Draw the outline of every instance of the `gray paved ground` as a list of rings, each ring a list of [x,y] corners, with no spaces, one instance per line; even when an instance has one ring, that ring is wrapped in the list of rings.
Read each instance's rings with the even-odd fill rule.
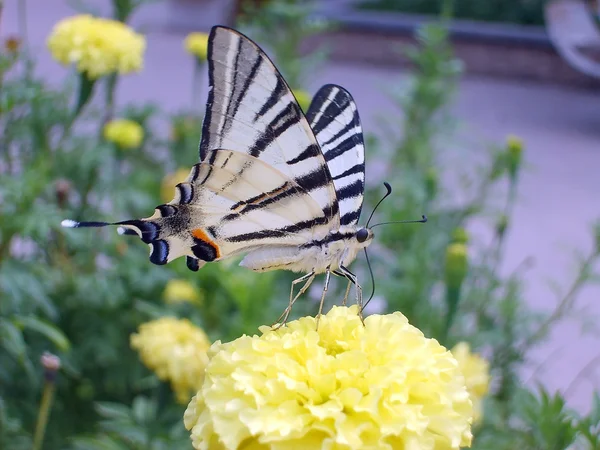
[[[592,243],[589,226],[593,219],[600,218],[600,93],[527,83],[469,78],[462,82],[454,108],[457,116],[463,121],[462,135],[474,139],[502,140],[509,132],[521,136],[527,144],[526,161],[529,168],[522,178],[521,195],[515,214],[516,227],[510,232],[505,271],[513,269],[527,256],[533,256],[536,264],[527,276],[527,297],[534,308],[552,309],[554,298],[546,280],[551,279],[565,286],[569,279],[572,266],[569,249],[587,250]],[[149,35],[145,71],[139,75],[128,77],[121,85],[121,100],[153,100],[171,111],[188,106],[192,69],[191,59],[182,51],[182,35],[151,30]],[[545,366],[533,374],[551,388],[567,390],[571,405],[587,409],[593,382],[600,387],[600,369],[576,389],[568,389],[572,381],[585,366],[600,355],[600,336],[582,336],[577,321],[567,321],[557,328],[550,342],[532,355]],[[403,79],[404,75],[395,70],[332,62],[311,81],[313,89],[326,82],[335,82],[348,88],[356,98],[366,131],[376,131],[377,115],[390,111],[391,103],[380,89],[383,85]],[[51,60],[43,46],[44,40],[56,20],[71,13],[64,0],[28,0],[28,25],[30,42],[40,53],[41,68],[50,79],[60,81],[66,72]],[[8,0],[0,28],[0,35],[6,36],[18,30],[16,10],[17,0]],[[600,288],[587,288],[580,296],[580,304],[586,307],[590,317],[600,314]],[[149,8],[135,23],[157,24],[168,12],[166,5],[156,5]],[[525,379],[530,379],[533,368],[524,374]]]

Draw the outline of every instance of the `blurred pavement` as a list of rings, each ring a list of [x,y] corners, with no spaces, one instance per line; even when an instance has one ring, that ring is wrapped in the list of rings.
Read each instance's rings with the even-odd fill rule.
[[[462,81],[454,107],[457,117],[462,121],[461,140],[451,143],[476,149],[483,142],[502,142],[509,133],[520,136],[526,143],[526,167],[522,177],[519,202],[513,218],[518,227],[510,230],[505,270],[511,272],[528,256],[534,257],[534,266],[527,274],[527,297],[534,308],[551,309],[556,298],[548,286],[549,279],[565,288],[572,279],[572,250],[588,251],[592,243],[590,227],[592,221],[600,218],[600,92],[572,90],[568,88],[486,78],[467,78]],[[141,74],[125,77],[120,84],[120,101],[154,101],[170,112],[189,107],[192,78],[192,60],[182,49],[183,34],[165,30],[160,21],[169,14],[169,5],[163,3],[149,6],[133,22],[148,31],[145,69]],[[600,335],[581,334],[580,321],[567,321],[557,327],[550,342],[531,356],[544,366],[536,371],[534,366],[523,375],[529,382],[532,373],[551,389],[568,390],[570,405],[584,410],[588,408],[593,384],[600,389],[600,366],[595,372],[588,368],[577,389],[568,389],[571,383],[588,363],[600,358]],[[378,117],[391,112],[392,104],[383,88],[406,78],[404,74],[392,69],[333,62],[317,74],[309,86],[313,92],[322,84],[330,82],[345,86],[355,96],[366,133],[378,131]],[[50,80],[60,83],[67,71],[52,61],[43,44],[54,22],[73,13],[64,0],[29,0],[27,26],[30,43],[39,56],[39,70]],[[0,38],[15,34],[19,29],[17,18],[17,0],[7,0],[0,26]],[[590,320],[600,316],[600,289],[589,287],[580,294],[579,303]],[[379,183],[370,178],[368,183]]]

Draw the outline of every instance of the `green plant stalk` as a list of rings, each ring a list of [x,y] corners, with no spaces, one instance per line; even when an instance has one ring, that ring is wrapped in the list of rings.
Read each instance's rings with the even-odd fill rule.
[[[103,130],[105,125],[111,120],[114,115],[115,101],[115,93],[119,77],[117,73],[109,75],[106,81],[106,90],[104,111],[105,111],[98,130],[98,138],[100,141],[103,137]],[[98,170],[96,167],[90,175],[82,193],[82,200],[77,214],[77,218],[80,219],[88,205],[89,199],[89,195],[97,180],[98,176]]]
[[[55,387],[55,382],[46,380],[40,405],[38,418],[34,435],[33,450],[41,450],[49,415],[54,395]]]
[[[573,306],[577,298],[577,295],[589,279],[590,274],[596,261],[600,256],[599,252],[593,252],[584,260],[581,266],[576,278],[569,289],[566,294],[552,313],[542,324],[538,329],[523,345],[523,351],[547,334],[551,325],[562,318]]]
[[[456,314],[458,310],[458,305],[460,300],[460,296],[462,283],[457,286],[447,286],[446,293],[446,300],[447,310],[443,329],[440,338],[441,342],[444,344],[447,342],[450,331],[456,317]]]

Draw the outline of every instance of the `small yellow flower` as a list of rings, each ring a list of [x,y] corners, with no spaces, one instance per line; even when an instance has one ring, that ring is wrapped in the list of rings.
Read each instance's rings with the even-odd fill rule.
[[[122,149],[131,149],[139,147],[142,142],[144,134],[144,131],[141,125],[134,121],[126,119],[111,120],[104,126],[103,135],[106,140],[114,143]]]
[[[191,32],[186,38],[184,42],[185,49],[191,54],[197,57],[201,61],[207,60],[208,46],[208,41],[209,35],[205,33],[199,32]]]
[[[175,193],[175,188],[177,184],[184,182],[187,180],[190,174],[190,169],[179,168],[176,172],[166,175],[163,179],[161,186],[161,198],[165,204],[173,200]]]
[[[293,93],[297,101],[303,112],[307,112],[311,102],[311,97],[309,93],[303,90],[297,89],[299,90],[293,90]]]
[[[211,450],[247,448],[274,449],[292,448],[303,449],[411,449],[434,450],[458,449],[471,443],[472,406],[456,359],[434,339],[428,339],[400,313],[367,316],[364,327],[354,307],[335,307],[322,317],[317,332],[315,318],[305,317],[277,330],[261,326],[262,336],[243,336],[229,343],[215,342],[209,351],[209,362],[201,388],[189,404],[184,416],[184,424],[191,433],[194,448]]]
[[[200,302],[201,298],[200,291],[191,283],[185,280],[173,279],[168,282],[163,293],[163,297],[166,303],[170,304],[187,302],[194,303]]]
[[[482,416],[482,401],[489,390],[490,377],[489,372],[489,365],[488,361],[476,354],[471,353],[469,344],[465,342],[459,342],[451,351],[458,362],[459,367],[465,378],[466,386],[471,398],[473,405],[473,409],[474,423],[479,422]]]
[[[85,15],[79,15],[63,19],[55,25],[47,41],[47,45],[54,59],[65,65],[76,64],[78,72],[85,73],[90,80],[114,73],[125,74],[138,71],[142,68],[144,51],[146,44],[144,36],[136,33],[126,25],[118,21]]]
[[[210,343],[205,333],[186,319],[179,319],[171,317],[164,317],[157,320],[145,323],[140,326],[137,334],[132,334],[130,340],[131,347],[139,352],[141,360],[147,367],[155,372],[159,379],[170,382],[178,401],[183,404],[190,401],[191,396],[202,384],[203,374],[208,361],[207,351],[210,347]]]

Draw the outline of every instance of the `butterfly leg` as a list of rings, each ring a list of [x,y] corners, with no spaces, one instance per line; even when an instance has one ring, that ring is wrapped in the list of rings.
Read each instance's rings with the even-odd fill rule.
[[[328,289],[330,278],[331,273],[329,268],[327,268],[326,271],[326,275],[325,282],[319,306],[319,311],[316,320],[316,328],[318,331],[318,327],[323,307],[325,297]]]
[[[348,278],[345,273],[342,272],[338,270],[333,270],[332,273],[337,276],[347,279],[348,279],[348,283],[347,287],[342,304],[342,306],[346,306],[347,301],[349,294],[351,286],[354,284],[353,281]]]
[[[289,304],[281,315],[273,325],[272,323],[272,327],[276,326],[275,330],[279,328],[285,324],[288,318],[292,308],[297,299],[307,290],[312,283],[316,275],[315,272],[311,272],[293,281],[291,287]],[[294,289],[297,284],[304,282],[305,280],[305,284],[301,288],[298,293],[294,297]]]
[[[362,289],[358,281],[356,276],[344,266],[340,266],[339,271],[340,274],[349,280],[349,283],[354,284],[356,288],[356,300],[359,310],[359,316],[364,325],[363,308],[363,304],[362,306],[363,300]]]

